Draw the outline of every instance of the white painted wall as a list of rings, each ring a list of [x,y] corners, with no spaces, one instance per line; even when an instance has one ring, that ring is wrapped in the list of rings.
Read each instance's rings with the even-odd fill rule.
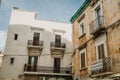
[[[0,53],[0,70],[2,65],[2,60],[4,56],[4,55]]]
[[[66,49],[65,54],[63,58],[61,58],[61,67],[68,67],[72,60],[71,58],[72,52],[72,39],[71,34],[72,36],[72,31],[71,24],[64,23],[58,22],[49,21],[41,20],[37,20],[35,19],[36,13],[32,12],[30,12],[19,10],[14,10],[13,8],[10,20],[10,24],[8,32],[6,44],[5,51],[5,55],[6,55],[3,61],[3,65],[1,70],[0,73],[0,78],[6,78],[10,79],[18,80],[18,75],[23,73],[23,71],[24,67],[23,67],[25,63],[27,63],[28,58],[27,54],[28,56],[27,46],[28,40],[32,40],[33,38],[33,32],[37,31],[40,32],[40,40],[44,41],[44,45],[43,50],[41,54],[38,59],[38,66],[54,66],[54,59],[51,55],[50,48],[50,43],[55,41],[55,32],[54,34],[53,29],[62,30],[66,32],[63,34],[61,34],[62,40],[62,42],[66,43]],[[14,64],[10,65],[10,58],[13,57],[15,58],[15,60]],[[31,27],[35,27],[45,29],[43,30],[32,30]],[[14,34],[18,34],[18,40],[14,40]],[[41,56],[44,54],[50,54],[46,56]]]

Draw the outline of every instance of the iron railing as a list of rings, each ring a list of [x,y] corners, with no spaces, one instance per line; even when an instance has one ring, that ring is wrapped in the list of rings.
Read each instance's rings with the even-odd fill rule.
[[[66,43],[60,43],[60,44],[53,42],[51,42],[50,46],[56,48],[54,47],[59,48],[66,48]]]
[[[90,34],[92,34],[96,31],[101,28],[104,28],[104,17],[102,16],[97,17],[94,21],[93,20],[90,24]]]
[[[34,67],[26,64],[24,66],[24,71],[29,72],[36,72],[49,73],[58,73],[71,74],[72,70],[71,72],[71,68],[65,67],[60,67],[60,69],[54,69],[54,67],[42,66],[38,66]],[[57,70],[59,71],[54,71]]]
[[[28,46],[43,46],[43,44],[44,46],[43,41],[38,41],[28,40]]]
[[[92,75],[97,74],[108,72],[112,72],[112,59],[110,57],[106,57],[106,58],[100,60],[92,63],[91,66],[91,71]]]

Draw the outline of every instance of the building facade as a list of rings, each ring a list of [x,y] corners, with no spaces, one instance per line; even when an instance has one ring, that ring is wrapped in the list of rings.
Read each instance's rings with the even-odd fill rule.
[[[3,80],[70,80],[71,78],[71,70],[70,66],[71,64],[72,46],[72,40],[71,36],[72,32],[71,24],[50,21],[40,20],[35,19],[37,14],[34,12],[32,12],[20,10],[18,8],[14,8],[12,11],[10,21],[5,49],[5,55],[0,73],[0,78]]]
[[[0,52],[0,68],[1,70],[2,63],[3,55],[1,51]]]
[[[85,1],[81,7],[78,10],[72,17],[70,21],[71,21],[73,30],[72,32],[73,34],[72,38],[73,40],[74,52],[72,56],[72,67],[73,65],[72,72],[74,80],[80,80],[99,79],[103,79],[105,80],[106,78],[109,79],[120,79],[120,35],[120,0],[85,0]]]

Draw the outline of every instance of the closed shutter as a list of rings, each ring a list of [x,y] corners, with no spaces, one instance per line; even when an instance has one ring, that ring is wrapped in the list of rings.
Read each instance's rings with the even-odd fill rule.
[[[85,62],[85,53],[81,53],[81,68],[84,68],[86,63]]]
[[[105,58],[105,55],[104,44],[101,44],[101,48],[102,58]]]
[[[100,60],[102,58],[101,51],[101,45],[99,45],[98,48],[98,59]]]
[[[102,59],[106,57],[105,56],[104,44],[102,44],[98,46],[98,59]]]

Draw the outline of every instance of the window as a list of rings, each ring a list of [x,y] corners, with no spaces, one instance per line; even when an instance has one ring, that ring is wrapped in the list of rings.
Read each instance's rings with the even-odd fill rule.
[[[80,29],[81,35],[84,34],[84,24],[83,22],[80,26]]]
[[[18,34],[14,34],[14,40],[17,40],[18,38]]]
[[[102,16],[101,12],[102,14],[101,9],[99,5],[95,10],[96,18],[100,17],[101,16]]]
[[[10,58],[10,64],[13,64],[14,62],[14,58]]]
[[[105,58],[105,55],[104,44],[100,44],[98,47],[98,58],[99,60]]]
[[[35,32],[33,38],[33,45],[38,46],[39,45],[40,33]]]
[[[36,56],[29,56],[28,63],[29,64],[31,64],[31,66],[37,66],[38,57]]]
[[[61,35],[55,35],[55,47],[61,47]]]
[[[103,23],[102,14],[100,6],[99,6],[95,9],[97,21],[97,25],[102,25]]]
[[[95,40],[96,54],[96,59],[98,60],[103,59],[108,56],[107,51],[106,38],[106,34],[104,34],[100,36]]]
[[[86,67],[86,49],[84,49],[80,51],[80,69],[82,69]]]
[[[84,68],[85,66],[85,53],[83,53],[85,52],[81,53],[81,68]]]
[[[84,34],[85,32],[84,28],[84,24],[83,19],[79,24],[79,32],[80,36]]]

